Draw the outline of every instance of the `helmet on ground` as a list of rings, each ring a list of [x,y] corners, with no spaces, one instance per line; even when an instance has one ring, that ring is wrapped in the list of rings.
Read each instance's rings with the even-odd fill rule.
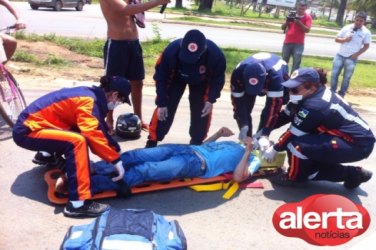
[[[136,139],[140,137],[141,133],[141,122],[140,118],[136,115],[132,113],[121,114],[117,119],[116,126],[116,134],[121,137],[128,139]]]

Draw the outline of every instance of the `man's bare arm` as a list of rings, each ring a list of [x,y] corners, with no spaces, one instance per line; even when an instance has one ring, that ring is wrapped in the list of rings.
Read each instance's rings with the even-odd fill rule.
[[[285,30],[288,25],[288,22],[286,21],[282,24],[281,29],[284,30]]]
[[[226,127],[223,127],[221,128],[214,134],[205,140],[204,143],[211,142],[215,141],[221,137],[228,137],[234,135],[234,134],[230,129]]]
[[[21,29],[25,28],[25,23],[22,19],[17,9],[12,6],[8,0],[0,0],[0,5],[2,5],[13,15],[16,20],[16,26],[17,29]]]
[[[294,22],[301,28],[304,33],[308,33],[310,31],[310,27],[309,27],[301,22],[299,19],[296,19]]]
[[[246,148],[245,146],[245,151],[242,158],[235,169],[233,173],[233,180],[235,180],[237,182],[241,182],[248,178],[249,176],[249,172],[248,168],[249,166],[248,161],[252,151],[253,147],[253,140],[251,137],[247,137],[244,141]]]
[[[171,1],[169,0],[152,0],[144,3],[138,4],[127,4],[125,1],[121,0],[100,0],[101,5],[107,5],[111,10],[112,11],[117,14],[121,14],[127,16],[136,15],[134,14],[140,13],[160,5],[167,4]]]
[[[337,37],[335,38],[335,42],[339,43],[343,43],[350,42],[352,40],[352,36],[347,36],[345,37]]]
[[[352,55],[351,57],[353,60],[357,60],[359,56],[365,52],[369,48],[370,44],[364,44],[362,48],[357,52]]]
[[[20,17],[18,11],[14,8],[13,7],[8,0],[0,0],[0,5],[2,5],[6,8],[7,8],[10,13],[12,13],[13,16],[18,20]]]

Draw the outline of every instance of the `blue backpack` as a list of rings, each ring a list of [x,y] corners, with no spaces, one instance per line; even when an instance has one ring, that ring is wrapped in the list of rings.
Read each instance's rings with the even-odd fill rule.
[[[123,250],[127,249],[134,250],[186,250],[187,246],[184,234],[177,221],[167,221],[161,216],[149,210],[123,209],[110,209],[97,218],[90,224],[74,226],[70,227],[61,245],[61,249],[68,250],[84,250],[91,249],[95,250],[99,249],[103,250],[108,249],[114,250],[119,249]]]

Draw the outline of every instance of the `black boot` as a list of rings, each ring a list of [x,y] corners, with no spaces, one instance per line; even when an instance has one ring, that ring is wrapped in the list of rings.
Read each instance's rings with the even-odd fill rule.
[[[202,144],[202,140],[198,140],[200,141],[192,139],[191,139],[189,144],[192,145],[201,145]]]
[[[157,146],[157,141],[148,140],[145,146],[145,148],[152,148]]]
[[[370,171],[360,167],[348,167],[353,169],[349,170],[344,182],[344,186],[349,189],[353,189],[359,187],[361,183],[366,182],[371,179],[373,173]]]

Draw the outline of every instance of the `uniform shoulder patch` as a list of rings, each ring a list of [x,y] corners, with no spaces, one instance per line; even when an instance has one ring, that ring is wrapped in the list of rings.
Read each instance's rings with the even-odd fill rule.
[[[297,115],[301,117],[302,118],[306,118],[309,113],[310,112],[306,109],[301,109],[299,110]]]

